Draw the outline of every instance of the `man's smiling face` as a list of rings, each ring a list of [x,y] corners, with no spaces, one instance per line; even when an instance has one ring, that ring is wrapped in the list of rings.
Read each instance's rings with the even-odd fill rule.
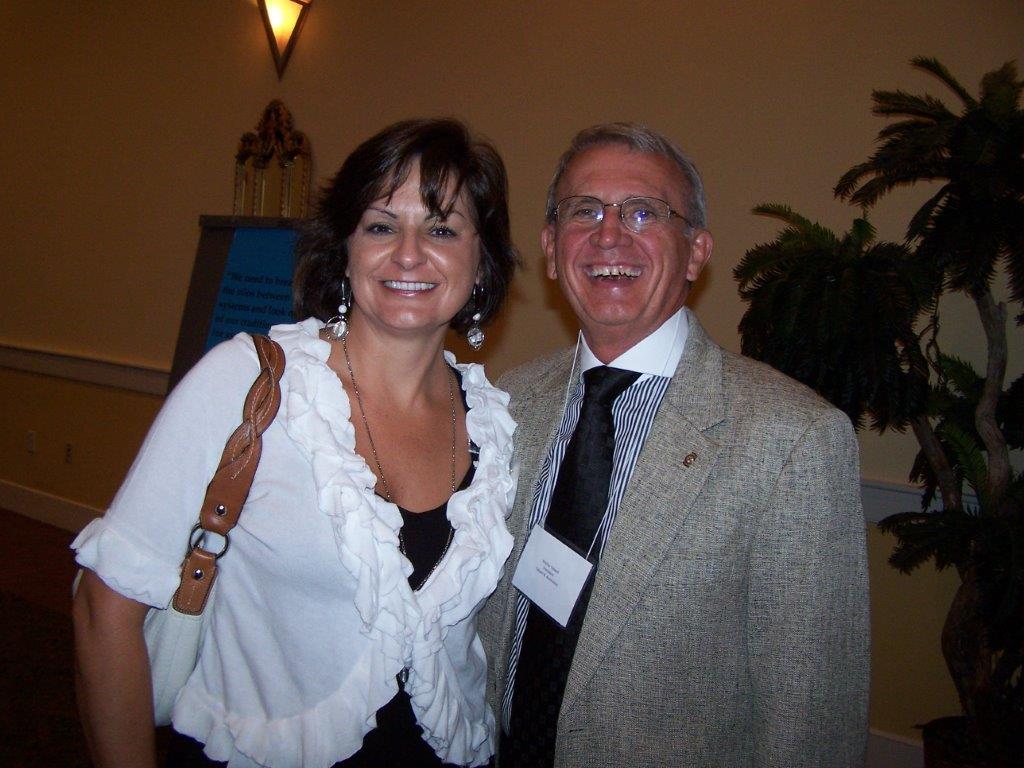
[[[547,261],[548,277],[557,280],[575,312],[591,350],[607,363],[654,331],[684,305],[690,283],[697,278],[710,257],[713,244],[709,231],[689,227],[685,221],[675,216],[639,234],[624,227],[616,208],[607,208],[602,222],[589,228],[555,220],[544,228],[541,238]],[[556,200],[579,195],[593,196],[606,203],[619,203],[630,197],[653,197],[667,201],[673,210],[686,214],[687,181],[672,161],[660,155],[638,152],[620,144],[602,144],[580,152],[569,164],[556,189]]]

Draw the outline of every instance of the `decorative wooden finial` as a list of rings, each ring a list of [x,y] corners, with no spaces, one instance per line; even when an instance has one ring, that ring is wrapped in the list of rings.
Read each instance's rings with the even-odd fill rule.
[[[294,129],[294,120],[282,101],[274,99],[265,109],[254,131],[242,134],[236,153],[234,196],[234,214],[240,216],[302,217],[307,216],[312,165],[311,145],[305,134]]]

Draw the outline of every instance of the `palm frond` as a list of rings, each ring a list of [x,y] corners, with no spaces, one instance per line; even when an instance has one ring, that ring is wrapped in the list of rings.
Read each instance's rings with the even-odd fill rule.
[[[858,218],[842,236],[780,204],[763,204],[754,212],[773,216],[788,224],[773,241],[749,249],[732,273],[739,284],[741,298],[749,304],[739,324],[744,353],[768,363],[812,387],[843,410],[859,428],[868,419],[873,430],[904,429],[910,416],[924,408],[927,396],[927,363],[921,352],[914,329],[914,319],[935,293],[933,280],[914,264],[911,252],[902,244],[874,242],[875,230],[869,222]]]
[[[1015,62],[1011,61],[1005,63],[1000,69],[984,74],[981,83],[981,102],[996,111],[1007,111],[1012,109],[1020,99],[1024,86],[1024,82],[1017,80],[1017,71]]]
[[[840,246],[845,253],[854,256],[862,251],[873,243],[876,237],[876,229],[867,219],[862,217],[854,220],[850,230],[842,239]]]
[[[1005,223],[1003,242],[1002,263],[1009,279],[1010,297],[1013,301],[1024,302],[1024,191],[1014,199],[1005,199],[992,214]],[[1024,190],[1024,182],[1019,189]],[[1019,315],[1016,322],[1021,323]]]
[[[970,363],[954,355],[939,354],[938,363],[945,383],[953,386],[956,393],[967,398],[972,405],[976,403],[985,380],[976,372]]]
[[[911,147],[922,154],[935,153],[941,153],[948,142],[952,130],[955,126],[955,119],[938,122],[915,119],[911,119],[892,123],[880,129],[876,141],[894,139],[897,143],[892,146],[890,151],[904,151],[904,147]]]
[[[870,161],[862,163],[856,165],[842,175],[833,189],[833,195],[839,199],[847,200],[853,192],[860,182],[860,180],[874,171],[874,165]]]
[[[849,182],[835,186],[837,197],[848,200],[852,204],[861,208],[873,206],[883,195],[899,187],[908,186],[924,181],[942,180],[948,175],[946,161],[938,160],[930,165],[919,161],[913,165],[907,165],[896,162],[887,165],[885,161],[873,162],[871,172],[875,174],[858,188],[844,192]],[[879,167],[888,169],[884,174],[878,172]],[[846,175],[839,182],[844,182]],[[861,174],[861,178],[868,174]]]
[[[871,92],[874,105],[872,110],[875,115],[888,117],[902,115],[920,118],[927,121],[940,121],[955,117],[942,101],[929,95],[917,96],[900,90],[894,91],[883,91],[879,90]]]
[[[1013,674],[1013,666],[1019,667],[1024,654],[1024,516],[1009,517],[995,517],[982,520],[974,539],[974,559],[977,564],[978,583],[981,594],[981,611],[985,618],[989,643],[996,649],[1011,655],[1001,674]]]
[[[919,238],[923,235],[941,202],[950,194],[951,189],[949,184],[944,184],[936,193],[923,204],[913,216],[907,228],[907,240],[913,240]]]
[[[898,541],[888,562],[903,573],[909,573],[926,562],[934,559],[937,570],[942,570],[951,565],[958,566],[964,563],[969,556],[971,542],[978,527],[977,517],[962,510],[943,510],[936,512],[907,512],[890,515],[877,524],[882,532],[894,534]]]
[[[994,277],[1003,248],[1000,225],[992,220],[992,211],[983,201],[968,199],[954,191],[947,195],[933,210],[932,216],[919,234],[918,255],[939,265],[946,277],[948,289],[975,295],[982,293]]]
[[[788,224],[795,229],[799,231],[810,232],[817,228],[816,224],[793,210],[789,205],[778,203],[763,203],[754,207],[751,212],[757,215],[761,215],[776,218]]]
[[[947,289],[977,295],[986,290],[1002,264],[1010,277],[1011,300],[1024,303],[1024,111],[1020,106],[1024,86],[1012,61],[982,78],[980,100],[972,96],[938,59],[917,56],[911,64],[937,77],[959,97],[963,108],[958,115],[948,109],[938,97],[895,90],[873,92],[874,112],[887,117],[904,117],[885,126],[877,136],[875,152],[841,176],[834,189],[836,196],[864,209],[898,187],[937,181],[943,184],[914,214],[907,228],[907,240],[918,244],[918,258],[935,261],[937,273]],[[1024,325],[1024,311],[1016,319]]]
[[[1024,374],[1013,381],[1009,388],[1002,394],[997,409],[997,421],[1011,450],[1019,450],[1024,448]]]
[[[992,512],[991,500],[988,496],[987,482],[988,472],[986,457],[980,442],[973,433],[947,421],[942,427],[941,433],[944,444],[948,446],[955,461],[962,469],[965,480],[978,497],[980,506],[983,512]]]
[[[930,73],[937,77],[959,97],[965,106],[969,108],[974,106],[978,103],[969,92],[956,79],[942,63],[932,57],[916,56],[911,61],[912,66]]]

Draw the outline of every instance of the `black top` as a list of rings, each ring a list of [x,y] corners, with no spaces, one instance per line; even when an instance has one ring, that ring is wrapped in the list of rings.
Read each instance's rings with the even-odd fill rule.
[[[422,736],[422,729],[416,721],[409,698],[399,677],[399,691],[393,699],[376,712],[377,727],[365,735],[361,749],[353,756],[335,766],[335,768],[436,768],[444,765]],[[408,579],[410,585],[415,591],[423,583],[446,552],[452,528],[446,516],[447,506],[447,502],[433,509],[418,514],[399,507],[403,520],[402,535],[407,557],[415,569]],[[474,475],[475,467],[471,464],[458,490],[468,488]]]
[[[453,529],[447,518],[447,501],[430,510],[417,513],[398,507],[403,519],[401,534],[406,556],[413,566],[414,570],[408,578],[409,585],[414,591],[419,589],[446,552]],[[462,490],[468,487],[472,480],[475,469],[472,463],[457,490]]]

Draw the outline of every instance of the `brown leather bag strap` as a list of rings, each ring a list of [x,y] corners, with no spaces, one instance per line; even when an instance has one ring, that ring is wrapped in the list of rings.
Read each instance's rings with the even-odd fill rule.
[[[281,396],[279,383],[284,370],[285,357],[281,346],[266,336],[252,335],[261,368],[244,402],[242,422],[227,440],[219,465],[209,484],[199,515],[199,521],[190,534],[189,551],[182,566],[180,585],[172,601],[174,608],[183,614],[198,615],[202,613],[217,573],[216,560],[226,552],[228,545],[227,534],[236,524],[249,492],[261,456],[262,434],[272,423],[280,406]],[[218,553],[213,553],[198,545],[202,542],[201,531],[216,533],[225,537],[224,548]]]
[[[246,398],[243,409],[243,420],[227,441],[218,467],[208,487],[199,518],[202,529],[224,535],[235,525],[248,494],[260,457],[262,445],[261,435],[270,425],[277,413],[281,397],[279,381],[283,372],[284,355],[279,345],[264,336],[253,336],[262,367]]]

